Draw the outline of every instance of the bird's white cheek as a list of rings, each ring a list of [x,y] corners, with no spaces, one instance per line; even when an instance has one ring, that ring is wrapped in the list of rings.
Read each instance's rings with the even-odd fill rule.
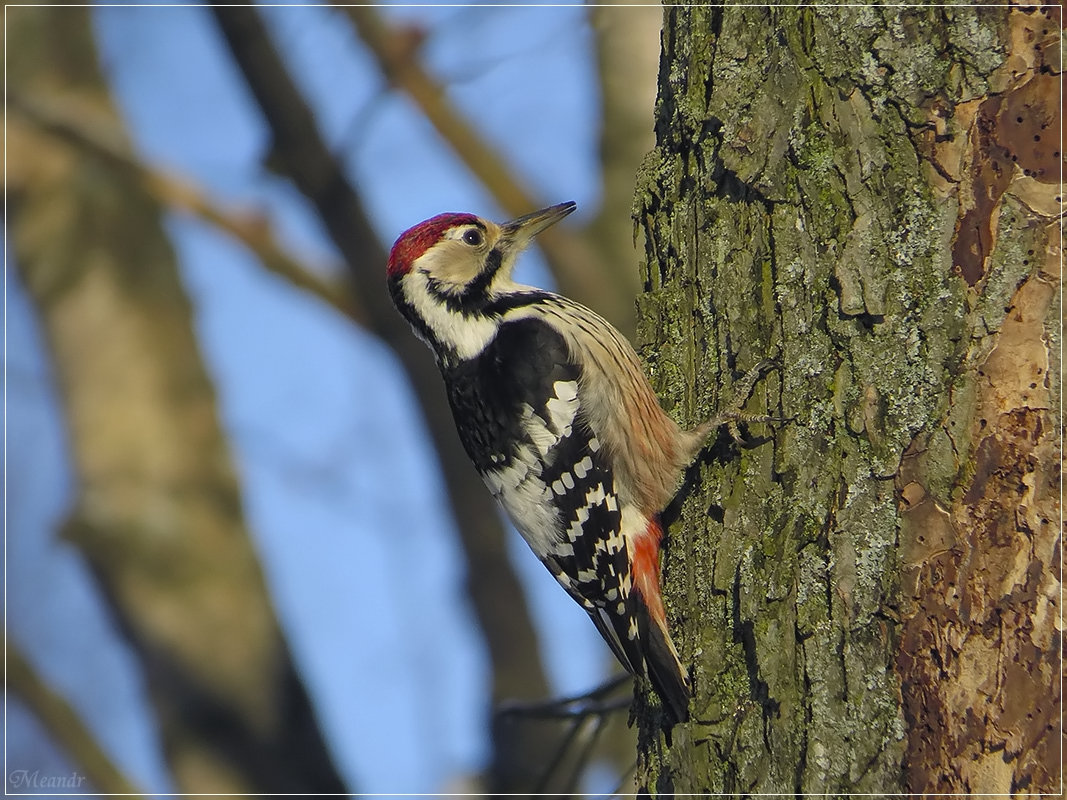
[[[483,351],[496,335],[498,327],[491,319],[466,315],[450,310],[446,304],[429,292],[426,276],[414,270],[405,279],[405,294],[418,315],[430,329],[436,342],[430,342],[431,346],[442,347],[451,350],[461,359],[473,358]]]

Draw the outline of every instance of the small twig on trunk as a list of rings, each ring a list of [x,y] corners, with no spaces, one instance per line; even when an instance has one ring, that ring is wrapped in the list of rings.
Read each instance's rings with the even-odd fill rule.
[[[624,674],[610,679],[601,685],[587,692],[577,695],[543,701],[529,702],[512,702],[500,704],[494,712],[499,716],[519,716],[531,718],[554,719],[581,718],[594,715],[602,715],[630,707],[632,699],[628,696],[611,700],[606,699],[622,687],[631,683],[632,676]]]

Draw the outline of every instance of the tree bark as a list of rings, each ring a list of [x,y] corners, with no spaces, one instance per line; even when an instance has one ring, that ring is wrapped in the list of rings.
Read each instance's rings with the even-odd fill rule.
[[[694,468],[674,508],[664,561],[667,602],[676,639],[694,674],[693,721],[664,737],[641,708],[639,785],[653,792],[1052,792],[1059,784],[1055,719],[1058,708],[1059,414],[1051,400],[1059,390],[1058,234],[1060,145],[1057,138],[1058,9],[777,7],[667,8],[656,119],[657,145],[643,166],[635,207],[647,238],[638,340],[665,407],[691,425],[730,403],[737,378],[765,357],[779,366],[759,384],[747,410],[784,418],[772,427],[750,424],[740,447],[724,431]]]

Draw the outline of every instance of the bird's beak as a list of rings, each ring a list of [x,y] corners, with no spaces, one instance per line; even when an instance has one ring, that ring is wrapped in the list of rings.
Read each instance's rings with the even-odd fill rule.
[[[576,202],[569,201],[542,209],[520,217],[502,225],[503,235],[512,242],[511,250],[518,251],[526,247],[535,236],[573,212],[576,208]]]

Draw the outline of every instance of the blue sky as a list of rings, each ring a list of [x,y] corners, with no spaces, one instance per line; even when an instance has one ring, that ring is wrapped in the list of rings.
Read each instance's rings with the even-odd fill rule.
[[[433,792],[457,775],[479,769],[486,754],[487,657],[463,595],[461,557],[424,430],[404,375],[386,349],[332,312],[265,273],[247,250],[196,220],[173,215],[166,221],[196,313],[196,327],[240,472],[247,515],[282,622],[343,776],[365,792]],[[121,645],[75,550],[56,540],[56,530],[75,493],[53,381],[32,311],[11,275],[7,276],[7,609],[10,634],[85,717],[115,760],[147,791],[165,791],[169,784],[135,662]],[[267,132],[204,8],[98,7],[92,15],[101,58],[137,151],[147,160],[187,175],[227,204],[268,213],[290,248],[325,271],[338,259],[303,199],[284,182],[259,169]],[[450,97],[507,156],[522,179],[546,204],[574,199],[588,214],[597,203],[597,100],[591,36],[583,8],[482,7],[388,8],[388,14],[426,29],[425,62],[450,88]],[[347,25],[325,8],[266,8],[265,18],[332,147],[342,156],[385,246],[409,225],[443,210],[467,210],[500,219],[497,208],[404,97],[388,89]],[[587,620],[513,534],[512,549],[533,604],[555,690],[569,693],[586,689],[601,679],[610,658]],[[8,764],[59,772],[73,768],[47,747],[34,719],[12,700],[8,729]],[[520,265],[520,280],[549,285],[536,252]]]

